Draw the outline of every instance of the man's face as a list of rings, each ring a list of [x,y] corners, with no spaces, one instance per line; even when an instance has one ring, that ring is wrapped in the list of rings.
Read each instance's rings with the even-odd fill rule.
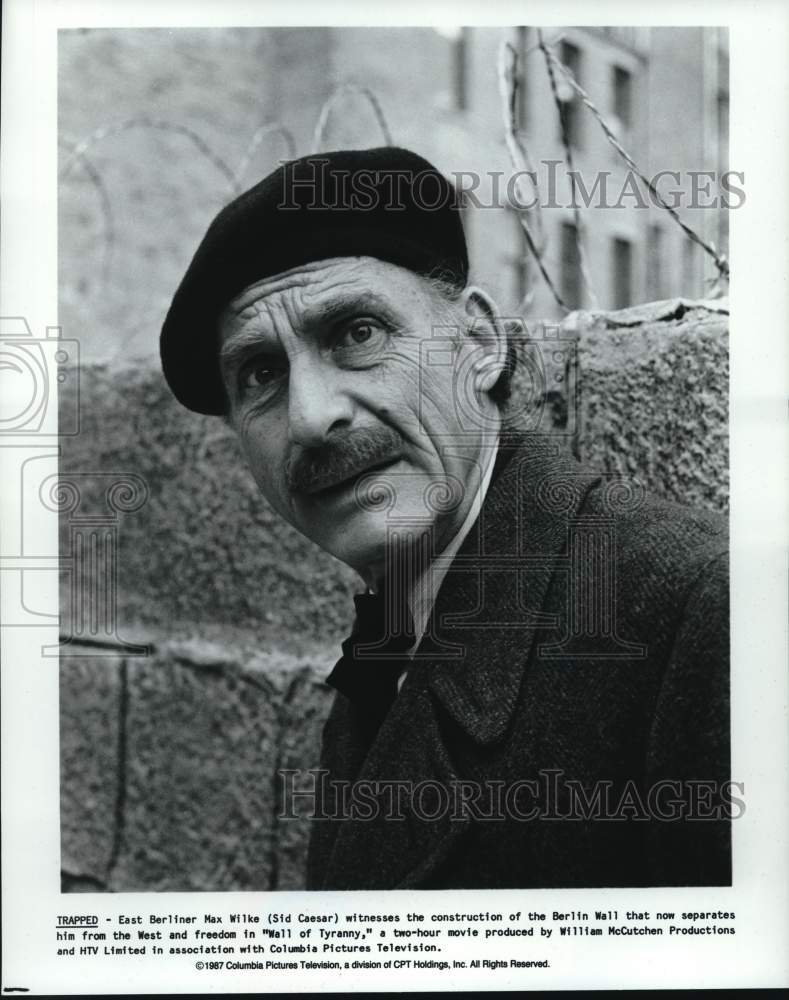
[[[495,404],[475,391],[473,372],[482,355],[475,339],[465,336],[435,364],[424,364],[425,350],[435,327],[447,327],[452,321],[427,282],[411,271],[371,258],[337,258],[307,265],[261,281],[242,292],[225,310],[220,321],[220,361],[233,423],[262,494],[281,515],[315,543],[369,577],[382,570],[390,533],[397,523],[416,534],[432,533],[436,552],[446,544],[464,519],[479,482],[479,460],[483,439],[497,420]],[[460,413],[485,415],[476,431]],[[456,372],[473,373],[458,382]]]

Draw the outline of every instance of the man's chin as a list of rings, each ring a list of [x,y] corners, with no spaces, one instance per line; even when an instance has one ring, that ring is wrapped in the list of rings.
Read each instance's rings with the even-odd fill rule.
[[[377,513],[357,510],[350,513],[339,523],[325,523],[319,532],[311,531],[308,536],[324,550],[361,573],[371,566],[384,565],[391,534],[391,526],[385,513]]]
[[[358,484],[355,489],[337,491],[336,495],[315,495],[303,498],[297,508],[303,532],[323,549],[359,571],[373,565],[382,565],[391,546],[410,542],[412,536],[435,530],[436,511],[426,506],[423,497],[425,487],[420,477],[411,488],[396,493],[391,483],[381,480]]]

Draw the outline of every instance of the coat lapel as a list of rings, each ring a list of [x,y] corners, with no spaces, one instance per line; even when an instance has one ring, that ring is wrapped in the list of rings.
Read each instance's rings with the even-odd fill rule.
[[[347,780],[358,793],[371,795],[378,806],[374,817],[341,819],[321,877],[324,888],[408,888],[428,884],[470,826],[470,819],[454,798],[461,775],[447,739],[447,726],[454,724],[476,744],[489,745],[503,738],[511,722],[537,629],[556,623],[542,610],[557,558],[567,546],[568,519],[577,511],[595,476],[581,474],[579,466],[559,451],[559,444],[535,435],[503,442],[480,517],[464,542],[442,584],[425,635],[400,692],[359,769],[359,750],[346,746],[345,769],[337,759],[330,768],[333,780]],[[353,709],[347,703],[338,723],[352,725]]]
[[[431,689],[459,726],[479,745],[493,744],[504,736],[516,706],[524,674],[538,630],[557,625],[556,616],[543,612],[549,584],[556,570],[557,558],[566,552],[570,519],[577,513],[590,486],[600,477],[584,472],[574,460],[562,452],[557,440],[536,435],[515,437],[501,444],[496,471],[478,522],[460,550],[437,597],[431,629],[444,643],[460,643],[465,651],[459,658],[438,662],[430,673]]]
[[[407,888],[419,886],[437,868],[469,824],[465,817],[453,818],[449,796],[458,776],[442,738],[424,670],[410,670],[400,692],[357,774],[347,779],[357,795],[371,797],[376,803],[375,814],[369,818],[355,817],[351,806],[351,817],[338,821],[339,826],[323,877],[323,887],[344,889]],[[333,768],[332,779],[338,778]]]

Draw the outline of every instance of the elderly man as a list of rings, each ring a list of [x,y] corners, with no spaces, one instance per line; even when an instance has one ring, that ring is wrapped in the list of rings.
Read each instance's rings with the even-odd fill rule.
[[[621,483],[579,466],[551,437],[523,430],[507,411],[515,352],[493,300],[468,281],[467,250],[454,189],[434,167],[413,152],[390,148],[325,153],[285,164],[220,212],[198,248],[166,318],[160,341],[164,373],[178,400],[195,411],[225,416],[237,433],[259,488],[274,508],[301,533],[357,571],[367,591],[357,597],[355,625],[327,682],[338,692],[324,731],[321,764],[291,796],[313,802],[307,887],[318,889],[721,885],[730,883],[730,814],[728,690],[727,536],[723,519],[645,497],[637,483]]]

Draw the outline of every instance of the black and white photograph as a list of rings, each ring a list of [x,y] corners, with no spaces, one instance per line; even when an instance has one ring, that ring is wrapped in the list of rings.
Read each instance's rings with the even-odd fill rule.
[[[59,38],[59,249],[61,321],[81,333],[80,430],[61,449],[68,624],[61,663],[63,888],[121,890],[504,888],[731,884],[730,821],[742,795],[731,785],[728,698],[728,212],[744,195],[728,163],[728,34],[720,28],[309,28],[62,31]],[[103,537],[83,516],[117,517]],[[92,594],[97,567],[109,575]]]
[[[779,985],[788,971],[775,946],[789,917],[775,895],[785,883],[785,792],[785,453],[777,458],[787,433],[777,421],[785,346],[774,333],[786,283],[760,287],[785,259],[786,234],[762,229],[777,251],[753,254],[751,211],[772,218],[736,120],[738,37],[735,4],[699,7],[698,18],[595,13],[504,5],[487,24],[438,4],[434,17],[331,16],[304,23],[275,6],[195,4],[192,16],[156,14],[139,1],[113,20],[104,5],[41,4],[37,114],[49,166],[4,186],[10,210],[3,290],[4,481],[14,483],[2,560],[4,661],[36,663],[46,771],[28,784],[46,828],[45,890],[58,905],[40,914],[47,989],[126,991],[125,969],[141,992],[373,989],[524,989],[616,985],[721,985],[727,952],[752,950],[737,985]],[[4,712],[4,760],[35,692],[18,673]],[[16,192],[31,189],[49,223],[36,254]],[[2,861],[33,849],[28,821],[15,821]],[[4,816],[21,800],[15,786],[4,797]]]

